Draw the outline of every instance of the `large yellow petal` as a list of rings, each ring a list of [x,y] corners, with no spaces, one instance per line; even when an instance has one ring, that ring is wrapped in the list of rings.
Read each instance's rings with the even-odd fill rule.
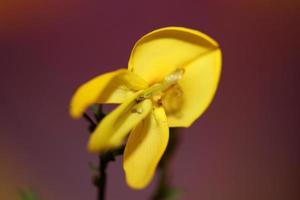
[[[127,99],[119,106],[115,109],[102,120],[90,137],[88,145],[88,150],[91,152],[102,152],[120,146],[127,135],[131,130],[149,114],[152,108],[152,101],[148,99],[141,101],[136,101],[137,97],[141,94],[142,91],[136,93]]]
[[[188,127],[204,112],[211,102],[214,96],[219,80],[221,69],[221,51],[218,49],[210,52],[196,60],[188,64],[185,69],[185,72],[182,79],[179,81],[178,85],[172,88],[167,91],[165,96],[162,101],[167,113],[168,121],[170,127]]]
[[[146,118],[131,132],[126,146],[124,155],[123,166],[125,171],[126,177],[127,182],[130,187],[136,189],[141,189],[147,186],[152,179],[156,168],[167,146],[168,141],[169,137],[169,131],[166,116],[164,109],[161,107],[159,108],[155,108],[152,113]]]
[[[210,37],[198,31],[181,27],[166,27],[154,31],[144,36],[137,42],[132,50],[128,66],[129,70],[139,75],[143,78],[150,84],[156,83],[162,81],[164,77],[179,68],[185,68],[190,63],[203,57],[214,49],[218,49],[218,44]]]
[[[77,89],[71,101],[70,106],[70,113],[73,118],[77,118],[81,117],[83,113],[91,104],[98,103],[121,103],[127,96],[135,91],[147,88],[148,86],[147,82],[137,75],[125,69],[121,69],[112,72],[106,73],[102,75],[98,76],[87,82]]]

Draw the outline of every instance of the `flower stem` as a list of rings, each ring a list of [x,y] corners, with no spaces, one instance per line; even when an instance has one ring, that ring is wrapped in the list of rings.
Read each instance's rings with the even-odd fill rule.
[[[122,146],[117,149],[108,151],[99,155],[99,166],[97,167],[97,171],[95,176],[93,176],[94,183],[97,188],[98,192],[98,200],[105,200],[106,191],[107,173],[106,171],[108,166],[109,162],[114,161],[115,161],[115,157],[123,154],[125,147],[126,146]],[[97,105],[94,109],[94,118],[96,119],[92,119],[87,113],[84,113],[84,117],[89,123],[89,130],[91,134],[95,129],[98,123],[102,122],[101,121],[105,116],[105,114],[103,113],[101,105]]]
[[[98,172],[98,176],[96,180],[95,184],[98,189],[98,200],[105,200],[106,189],[107,175],[106,169],[107,169],[109,162],[114,161],[115,161],[115,157],[123,154],[125,147],[126,146],[121,146],[120,148],[110,151],[108,151],[103,154],[99,156],[99,163]]]
[[[99,173],[100,177],[99,178],[97,187],[98,189],[98,200],[104,200],[105,198],[106,183],[107,175],[106,171],[108,163],[108,162],[104,160],[100,155],[99,157]]]

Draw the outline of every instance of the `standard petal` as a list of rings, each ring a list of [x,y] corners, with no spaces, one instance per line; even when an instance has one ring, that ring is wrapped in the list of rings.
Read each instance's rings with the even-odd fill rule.
[[[170,127],[188,127],[204,112],[211,102],[214,96],[219,80],[221,69],[221,51],[217,49],[218,50],[213,50],[195,61],[188,64],[185,68],[185,72],[182,79],[179,81],[178,85],[172,88],[167,91],[165,96],[162,101],[167,113],[168,121]]]
[[[121,69],[112,72],[106,73],[102,75],[98,76],[87,82],[77,89],[71,101],[70,106],[70,113],[73,118],[77,118],[81,117],[83,113],[91,104],[98,103],[119,103],[123,102],[126,97],[131,94],[135,91],[147,88],[148,86],[147,82],[137,75],[125,69]]]
[[[132,50],[128,66],[129,70],[139,75],[147,81],[150,85],[162,81],[164,77],[179,68],[184,68],[190,63],[200,58],[209,53],[214,49],[218,49],[218,45],[212,38],[198,31],[181,27],[168,27],[156,30],[144,36],[137,42]]]
[[[130,134],[125,150],[124,156],[123,165],[125,171],[126,177],[127,182],[130,187],[136,189],[141,189],[145,187],[149,184],[153,177],[156,168],[167,146],[168,141],[169,137],[169,130],[167,122],[166,115],[164,109],[161,107],[153,110],[152,114],[148,115]]]
[[[120,146],[127,135],[130,131],[150,113],[152,106],[152,102],[148,99],[138,102],[136,100],[138,95],[143,91],[136,93],[127,99],[120,105],[103,119],[97,127],[90,137],[88,145],[88,150],[91,152],[102,152]]]

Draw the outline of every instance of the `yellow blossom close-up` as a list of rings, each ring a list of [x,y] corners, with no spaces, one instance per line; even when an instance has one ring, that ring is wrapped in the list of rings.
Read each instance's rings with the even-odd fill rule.
[[[80,118],[90,105],[97,104],[120,104],[99,123],[89,138],[88,151],[94,153],[102,153],[117,148],[126,143],[123,159],[123,165],[127,183],[131,188],[140,189],[144,188],[151,182],[158,164],[168,144],[170,127],[188,127],[203,114],[213,99],[219,81],[221,70],[221,51],[217,42],[205,34],[196,30],[180,27],[167,27],[152,31],[136,42],[130,56],[127,69],[120,69],[97,76],[79,87],[71,100],[70,109],[71,116],[76,119]]]

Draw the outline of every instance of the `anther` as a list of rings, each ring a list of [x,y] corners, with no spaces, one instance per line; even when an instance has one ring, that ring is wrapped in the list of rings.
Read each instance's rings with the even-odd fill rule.
[[[168,84],[174,84],[181,79],[184,73],[184,69],[182,68],[177,68],[175,71],[165,77],[164,81]]]

